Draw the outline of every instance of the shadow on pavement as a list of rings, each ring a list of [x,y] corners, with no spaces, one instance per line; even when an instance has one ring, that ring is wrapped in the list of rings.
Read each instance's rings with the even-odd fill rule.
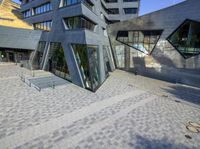
[[[177,85],[175,86],[170,86],[169,89],[162,89],[169,93],[173,95],[178,98],[183,100],[197,105],[200,106],[200,89],[188,87],[186,86]]]
[[[172,140],[170,140],[166,137],[164,137],[160,139],[154,139],[146,138],[142,136],[138,135],[135,136],[137,137],[133,137],[133,140],[136,140],[136,143],[133,143],[129,142],[129,146],[132,148],[141,149],[190,149],[190,147],[186,146],[183,144],[177,144]],[[196,149],[198,148],[194,148],[192,149]]]

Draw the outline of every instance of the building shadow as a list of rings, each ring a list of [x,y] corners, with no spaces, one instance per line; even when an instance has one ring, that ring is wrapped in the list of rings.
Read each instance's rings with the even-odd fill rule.
[[[136,135],[136,136],[132,137],[134,143],[129,142],[129,144],[127,144],[131,147],[129,148],[144,149],[191,149],[191,147],[189,147],[183,144],[176,144],[174,141],[170,140],[166,137],[164,137],[160,139],[152,139],[144,137],[140,135]],[[193,147],[193,149],[198,149],[194,147]]]
[[[170,86],[167,90],[166,88],[163,89],[164,91],[169,93],[182,100],[195,104],[200,106],[200,89],[188,87],[187,86],[175,85],[174,86]]]
[[[169,82],[174,83],[180,83],[189,85],[197,87],[200,87],[200,81],[199,76],[200,72],[197,68],[196,70],[186,68],[184,64],[185,64],[185,60],[180,58],[180,59],[174,61],[174,60],[163,53],[161,49],[157,48],[156,48],[152,54],[152,55],[141,57],[132,57],[130,63],[131,63],[135,64],[133,68],[129,68],[128,71],[133,72],[137,72],[137,74],[147,77]],[[174,63],[176,62],[183,65],[182,67],[178,68],[178,66]],[[147,66],[150,64],[152,66]]]
[[[172,69],[162,64],[160,68],[152,67],[147,67],[146,64],[145,57],[132,57],[132,61],[134,64],[134,68],[132,68],[131,67],[130,72],[137,72],[137,74],[143,76],[156,79],[159,80],[165,81],[173,83],[176,83],[177,79],[177,78],[173,76],[173,73],[168,73],[172,71]],[[153,59],[157,62],[153,62],[160,64],[160,61],[158,60],[168,61],[172,66],[173,67],[174,65],[172,61],[166,57],[165,58]]]

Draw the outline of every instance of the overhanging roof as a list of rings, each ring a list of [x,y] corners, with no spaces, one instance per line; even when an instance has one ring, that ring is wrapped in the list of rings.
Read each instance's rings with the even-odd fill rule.
[[[40,39],[42,32],[43,31],[24,29],[14,28],[2,26],[0,26],[0,47],[4,48],[21,49],[35,50]]]

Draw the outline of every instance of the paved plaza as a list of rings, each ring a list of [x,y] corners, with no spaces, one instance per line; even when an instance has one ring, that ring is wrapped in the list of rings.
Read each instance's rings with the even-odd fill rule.
[[[186,126],[189,121],[200,123],[200,89],[190,87],[177,84],[174,84],[152,79],[117,70],[111,74],[105,83],[94,93],[79,87],[69,82],[65,84],[51,88],[42,89],[40,92],[34,88],[27,85],[20,79],[20,75],[31,74],[31,72],[13,64],[6,65],[2,64],[0,67],[0,149],[41,149],[43,148],[52,149],[131,149],[200,149],[200,133],[192,133],[187,130]],[[191,138],[184,137],[188,134]]]

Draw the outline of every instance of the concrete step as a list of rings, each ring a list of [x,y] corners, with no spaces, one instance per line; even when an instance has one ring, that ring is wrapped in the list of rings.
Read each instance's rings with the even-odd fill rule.
[[[43,90],[41,89],[50,88],[56,88],[54,87],[70,83],[69,81],[68,83],[68,81],[56,76],[53,74],[49,72],[44,71],[40,71],[40,70],[36,72],[36,76],[35,77],[29,76],[31,75],[27,75],[23,78],[22,79],[27,85],[36,89],[39,91]]]

